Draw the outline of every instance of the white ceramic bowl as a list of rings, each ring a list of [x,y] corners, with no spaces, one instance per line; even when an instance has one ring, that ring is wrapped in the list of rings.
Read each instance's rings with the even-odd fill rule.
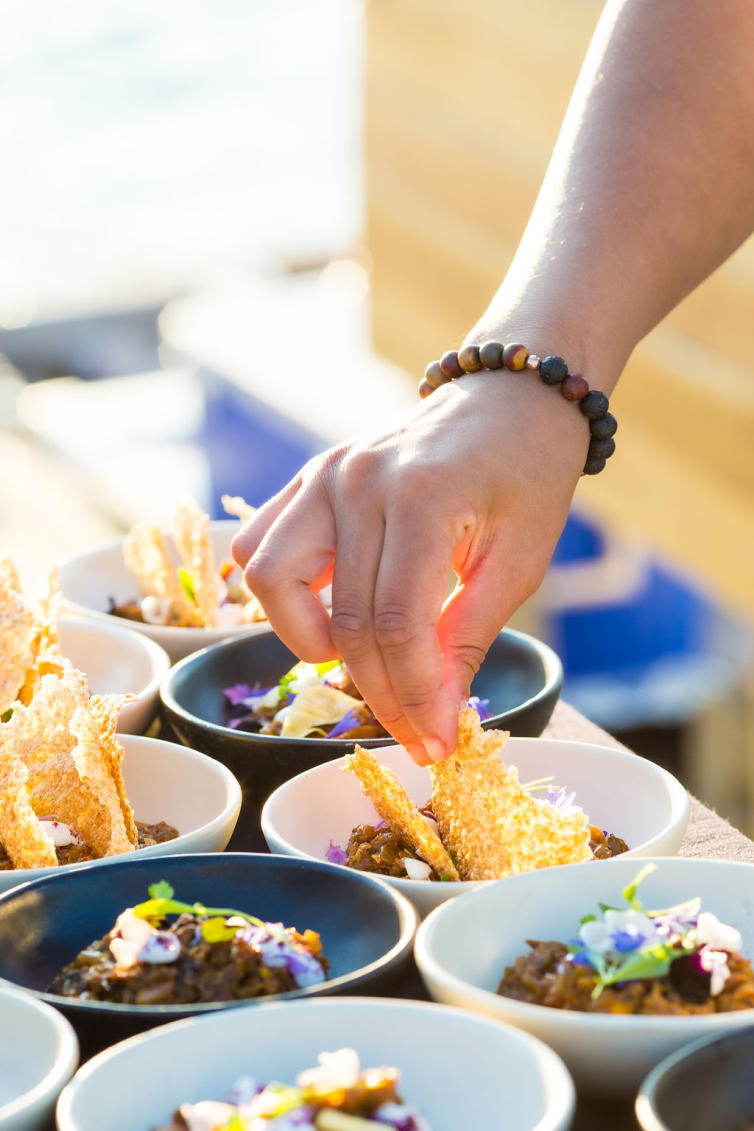
[[[624,907],[621,892],[635,877],[644,862],[622,858],[605,867],[573,865],[527,873],[473,891],[436,909],[420,927],[415,944],[416,960],[428,991],[434,999],[476,1011],[515,1025],[540,1038],[563,1057],[581,1091],[630,1098],[646,1074],[669,1053],[698,1037],[723,1033],[754,1024],[754,1009],[706,1015],[664,1016],[613,1015],[561,1010],[512,1000],[494,992],[506,967],[527,950],[525,939],[568,941],[577,932],[581,916],[598,912],[598,902]],[[641,883],[638,895],[646,908],[668,907],[699,895],[703,907],[739,929],[743,937],[742,954],[754,959],[754,864],[666,857],[654,859],[658,868]]]
[[[3,1032],[0,1062],[0,1131],[40,1131],[47,1126],[59,1094],[75,1071],[79,1054],[78,1042],[72,1026],[59,1012],[28,994],[2,987],[0,991],[0,1022]]]
[[[233,635],[271,631],[268,622],[224,628],[186,628],[145,624],[140,622],[126,621],[107,612],[110,597],[121,603],[139,596],[138,583],[123,561],[123,538],[100,549],[65,559],[57,567],[63,602],[63,610],[109,623],[123,624],[149,637],[163,647],[173,662],[195,651]],[[235,519],[211,521],[210,530],[215,560],[219,567],[223,559],[229,557],[231,540],[240,528],[240,522]],[[167,536],[168,547],[173,547],[172,537]]]
[[[650,761],[619,749],[567,741],[531,738],[509,738],[502,753],[507,763],[517,765],[522,783],[553,775],[556,783],[576,793],[576,802],[584,808],[592,823],[617,835],[629,844],[629,857],[674,853],[679,847],[688,819],[689,801],[687,792],[674,777]],[[261,820],[265,838],[272,852],[324,859],[331,840],[344,848],[353,826],[380,820],[353,773],[343,772],[343,758],[316,767],[289,780],[272,793],[263,808]],[[405,785],[413,801],[423,806],[430,797],[431,789],[428,769],[417,766],[400,746],[380,748],[378,759],[394,771]],[[425,882],[385,877],[409,898],[422,916],[447,899],[480,885],[476,883]],[[593,866],[601,868],[615,861],[601,861]]]
[[[57,1115],[59,1131],[101,1131],[103,1112],[107,1112],[107,1131],[145,1131],[166,1124],[179,1103],[221,1098],[241,1075],[251,1075],[263,1082],[274,1080],[293,1083],[298,1072],[315,1064],[318,1053],[353,1046],[365,1067],[392,1065],[401,1071],[400,1092],[405,1102],[419,1106],[434,1131],[466,1128],[511,1131],[560,1131],[570,1126],[574,1102],[573,1085],[562,1064],[545,1046],[506,1026],[454,1010],[419,1002],[355,997],[236,1008],[196,1020],[174,1023],[115,1046],[84,1065],[60,1098]]]
[[[227,768],[206,755],[174,743],[133,735],[119,735],[125,751],[123,770],[127,793],[137,820],[149,823],[164,821],[178,829],[180,835],[175,839],[138,850],[138,858],[186,853],[221,852],[226,846],[235,827],[241,807],[241,789],[236,779]],[[124,859],[122,855],[50,868],[0,870],[0,892],[45,875],[91,866],[105,866]]]
[[[161,680],[170,668],[170,660],[164,649],[144,634],[133,632],[125,621],[106,623],[83,617],[66,616],[60,618],[59,627],[60,648],[63,655],[72,661],[75,667],[85,674],[92,694],[133,693],[136,700],[123,707],[118,720],[118,729],[121,733],[138,734],[147,729],[156,711]]]

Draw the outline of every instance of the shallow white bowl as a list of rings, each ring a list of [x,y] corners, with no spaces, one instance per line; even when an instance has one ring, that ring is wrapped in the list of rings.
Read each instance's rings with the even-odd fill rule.
[[[59,1094],[74,1072],[78,1062],[79,1050],[77,1038],[71,1025],[59,1012],[28,994],[2,987],[0,991],[0,1022],[3,1032],[0,1062],[0,1131],[37,1131],[47,1126]]]
[[[139,584],[123,562],[123,538],[100,549],[65,559],[57,567],[63,602],[63,610],[109,623],[122,624],[149,637],[163,647],[173,662],[191,653],[228,637],[244,633],[256,634],[271,631],[268,622],[224,628],[186,628],[145,624],[118,618],[107,612],[110,597],[121,603],[139,596]],[[237,519],[211,521],[210,530],[216,565],[220,565],[223,559],[229,557],[231,540],[241,527]],[[167,535],[168,547],[173,548],[172,538]]]
[[[173,840],[138,850],[138,858],[186,853],[221,852],[226,846],[235,827],[241,806],[241,789],[236,779],[227,768],[208,756],[178,744],[134,735],[119,735],[125,751],[123,770],[127,793],[137,820],[149,823],[164,821],[178,829],[180,835]],[[48,874],[57,874],[83,867],[104,866],[124,859],[123,855],[52,868],[0,870],[0,892]]]
[[[471,892],[436,909],[420,927],[415,944],[416,961],[432,998],[492,1016],[535,1034],[563,1057],[580,1090],[623,1098],[631,1097],[646,1074],[670,1052],[703,1035],[711,1036],[753,1024],[754,1009],[707,1015],[669,1016],[605,1015],[562,1010],[517,1001],[497,995],[495,991],[506,967],[527,950],[526,939],[567,941],[576,934],[581,916],[598,912],[598,902],[623,907],[622,890],[635,878],[644,861],[619,858],[606,867],[574,865],[522,874]],[[658,868],[641,883],[638,895],[646,908],[668,907],[699,895],[703,907],[742,932],[744,957],[754,958],[754,864],[664,857],[654,859]]]
[[[674,853],[679,847],[688,820],[689,800],[687,792],[673,776],[646,759],[618,749],[567,741],[530,738],[509,738],[502,753],[507,763],[517,765],[522,783],[553,775],[556,783],[576,793],[576,802],[584,808],[592,823],[621,837],[629,844],[629,857]],[[380,820],[371,802],[363,795],[355,775],[343,771],[344,759],[335,759],[288,780],[270,795],[260,817],[265,838],[272,852],[324,859],[331,840],[344,848],[353,826]],[[380,748],[378,758],[398,775],[415,804],[425,805],[432,792],[427,768],[417,766],[401,746]],[[423,916],[446,900],[481,884],[475,883],[424,882],[386,877],[387,881],[409,897]],[[601,861],[594,865],[600,868],[615,861]]]
[[[111,624],[84,617],[65,616],[59,619],[59,635],[61,653],[73,662],[75,667],[86,675],[90,691],[94,694],[114,694],[133,693],[137,699],[123,707],[118,720],[118,729],[121,733],[138,734],[146,730],[155,714],[161,680],[170,668],[170,660],[164,649],[144,634],[133,632],[125,621],[110,617]]]
[[[421,1109],[434,1131],[459,1131],[463,1128],[514,1131],[563,1131],[570,1126],[574,1102],[573,1085],[561,1061],[540,1043],[511,1028],[455,1010],[418,1002],[354,997],[237,1008],[197,1020],[177,1022],[117,1045],[87,1062],[61,1096],[57,1114],[59,1131],[101,1131],[105,1111],[108,1131],[145,1131],[166,1124],[179,1103],[221,1098],[241,1075],[251,1075],[263,1082],[274,1080],[293,1083],[298,1072],[315,1064],[318,1053],[353,1046],[365,1067],[393,1065],[401,1070],[401,1097]]]

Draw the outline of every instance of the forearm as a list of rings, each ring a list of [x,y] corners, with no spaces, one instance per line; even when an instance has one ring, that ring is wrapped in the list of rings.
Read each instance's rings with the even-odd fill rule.
[[[586,59],[539,196],[519,250],[497,295],[469,340],[515,334],[534,351],[559,352],[597,386],[610,393],[634,345],[754,230],[754,87],[750,76],[754,45],[754,4],[745,0],[609,0]]]

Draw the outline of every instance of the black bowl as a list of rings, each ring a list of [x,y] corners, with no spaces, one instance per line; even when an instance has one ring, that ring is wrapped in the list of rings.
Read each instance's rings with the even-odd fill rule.
[[[378,878],[328,865],[279,856],[231,853],[180,855],[149,860],[125,860],[104,869],[90,866],[62,876],[50,876],[19,886],[0,897],[0,978],[59,1008],[71,1021],[87,1054],[129,1035],[178,1018],[191,1017],[230,1007],[331,994],[387,991],[399,979],[409,958],[418,917],[410,903]],[[269,921],[319,932],[330,967],[329,978],[320,985],[263,998],[233,1002],[145,1006],[126,1005],[69,998],[45,992],[53,977],[87,945],[107,933],[122,910],[148,898],[148,885],[163,879],[172,884],[178,900],[239,909]]]
[[[705,1038],[685,1046],[665,1059],[651,1072],[642,1085],[636,1100],[636,1116],[643,1131],[737,1131],[744,1127],[754,1126],[754,1027],[746,1027],[721,1037]]]
[[[211,755],[231,769],[245,790],[240,832],[257,818],[267,796],[284,781],[314,766],[352,752],[354,740],[310,738],[295,739],[244,732],[227,726],[228,715],[223,689],[241,682],[264,687],[275,684],[297,659],[273,633],[255,636],[242,636],[216,644],[181,660],[164,678],[161,688],[162,707],[170,726],[185,744]],[[496,637],[473,683],[472,694],[489,700],[492,717],[484,723],[485,728],[504,728],[516,736],[538,737],[549,720],[561,690],[563,674],[558,656],[545,644],[529,635],[505,629]],[[365,748],[394,744],[393,738],[363,740]]]

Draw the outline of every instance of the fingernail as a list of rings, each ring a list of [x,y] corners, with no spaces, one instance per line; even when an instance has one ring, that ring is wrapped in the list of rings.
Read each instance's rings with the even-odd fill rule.
[[[447,752],[444,743],[438,738],[434,736],[426,736],[422,739],[425,750],[428,756],[432,762],[436,762],[442,760],[447,756]]]

